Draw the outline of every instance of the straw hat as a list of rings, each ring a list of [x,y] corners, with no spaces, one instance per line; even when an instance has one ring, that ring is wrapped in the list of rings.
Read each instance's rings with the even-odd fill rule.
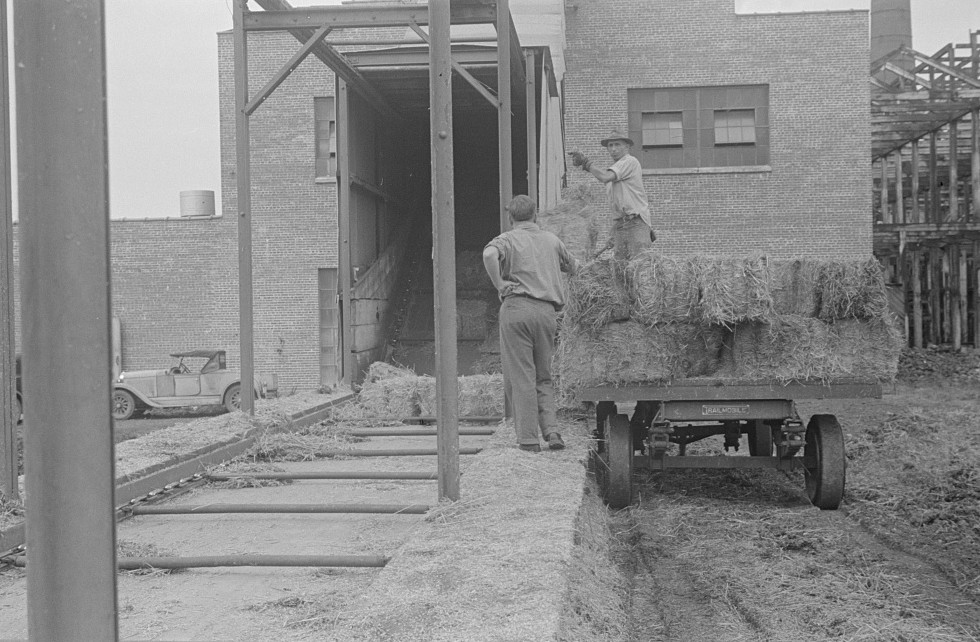
[[[613,130],[609,136],[605,138],[600,141],[600,145],[603,147],[607,146],[609,142],[617,140],[621,140],[632,146],[634,145],[634,141],[630,138],[617,130]]]

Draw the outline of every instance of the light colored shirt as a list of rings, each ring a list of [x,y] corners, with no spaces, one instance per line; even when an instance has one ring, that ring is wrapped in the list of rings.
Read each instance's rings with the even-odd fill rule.
[[[502,279],[509,284],[502,296],[518,294],[553,303],[558,308],[564,306],[566,298],[561,273],[574,271],[575,261],[559,238],[551,232],[543,230],[534,222],[516,222],[512,229],[492,239],[486,246],[498,250]]]
[[[642,169],[639,161],[632,155],[626,154],[607,169],[616,174],[616,179],[606,184],[612,211],[612,219],[622,218],[624,214],[637,214],[647,225],[652,227],[648,202],[642,179]]]

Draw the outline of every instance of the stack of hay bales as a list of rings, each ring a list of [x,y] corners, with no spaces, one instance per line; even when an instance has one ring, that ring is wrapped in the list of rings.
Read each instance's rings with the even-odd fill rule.
[[[375,362],[370,366],[355,403],[357,410],[347,413],[348,417],[390,419],[396,419],[436,415],[436,380],[430,376],[418,375],[411,370],[382,362]],[[485,374],[458,377],[459,416],[463,417],[474,416],[495,416],[503,414],[503,383],[501,374]]]
[[[569,252],[579,261],[586,261],[591,259],[597,248],[598,233],[604,210],[594,200],[585,183],[566,189],[560,203],[553,208],[538,213],[537,221],[540,227],[557,235],[564,243]]]
[[[741,257],[692,256],[681,259],[660,256],[652,249],[623,266],[589,263],[569,282],[570,301],[563,316],[556,371],[565,392],[592,385],[659,384],[681,379],[709,379],[717,381],[771,381],[863,379],[893,380],[904,339],[888,309],[882,272],[875,259],[853,261],[804,258],[770,261],[758,253]],[[613,322],[605,311],[618,302],[624,292],[631,312],[629,322]]]

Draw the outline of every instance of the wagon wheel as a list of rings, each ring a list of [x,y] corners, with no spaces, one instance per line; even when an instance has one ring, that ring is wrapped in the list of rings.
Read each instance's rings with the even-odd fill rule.
[[[843,435],[839,422],[834,415],[813,415],[808,424],[805,437],[804,458],[805,485],[807,497],[813,505],[823,510],[836,510],[842,501],[845,483],[845,471],[846,465]]]
[[[629,420],[625,414],[616,414],[608,416],[604,426],[604,432],[606,451],[600,458],[599,466],[605,466],[600,477],[600,483],[605,501],[611,508],[620,509],[629,506],[632,501],[633,450]]]
[[[121,421],[126,420],[132,417],[136,409],[136,403],[132,394],[124,390],[114,390],[112,396],[112,416],[114,420]]]
[[[615,403],[607,401],[599,401],[596,407],[596,426],[594,435],[597,440],[597,453],[604,453],[606,449],[605,425],[608,417],[612,415],[616,414],[616,407]]]
[[[773,452],[773,437],[772,426],[763,420],[751,420],[748,425],[747,436],[750,456],[771,456]]]

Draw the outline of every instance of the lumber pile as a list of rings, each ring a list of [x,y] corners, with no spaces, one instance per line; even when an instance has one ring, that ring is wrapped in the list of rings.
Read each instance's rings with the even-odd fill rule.
[[[563,314],[556,368],[562,389],[567,393],[584,386],[657,383],[700,378],[729,381],[755,381],[834,380],[865,377],[885,381],[894,380],[904,338],[888,309],[883,274],[875,259],[845,261],[828,259],[769,260],[760,254],[718,257],[696,256],[681,258],[662,257],[653,249],[623,265],[601,260],[585,264],[569,282],[569,302]],[[609,314],[618,305],[628,306],[629,321],[618,321]]]

